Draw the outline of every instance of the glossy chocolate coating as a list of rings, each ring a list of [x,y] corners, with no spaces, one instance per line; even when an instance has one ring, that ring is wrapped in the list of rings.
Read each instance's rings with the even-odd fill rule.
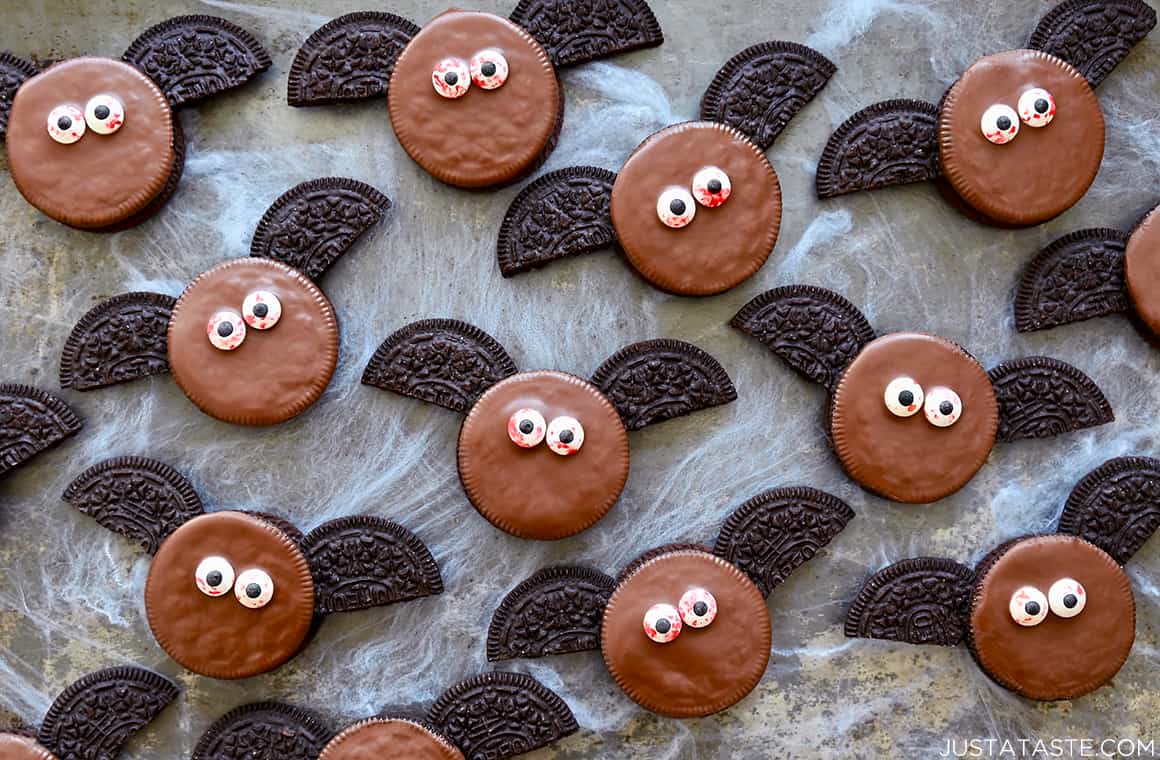
[[[448,742],[422,726],[411,721],[394,719],[372,719],[350,726],[328,743],[319,756],[319,760],[380,760],[384,758],[399,758],[403,760],[464,760],[463,754]]]
[[[4,760],[58,760],[53,754],[39,744],[35,739],[17,734],[4,732],[0,732],[0,757]]]
[[[1160,206],[1148,214],[1144,221],[1133,231],[1128,243],[1125,256],[1125,277],[1130,298],[1140,319],[1154,335],[1160,338]]]

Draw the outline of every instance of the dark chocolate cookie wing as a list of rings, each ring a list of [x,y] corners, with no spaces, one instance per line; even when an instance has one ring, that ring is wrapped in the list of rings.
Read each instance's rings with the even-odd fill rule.
[[[731,325],[763,343],[791,368],[811,380],[822,385],[832,393],[842,372],[876,335],[862,313],[846,299],[834,292],[814,286],[790,285],[769,290],[750,301],[732,318]]]
[[[1097,86],[1157,24],[1156,12],[1142,0],[1065,0],[1046,15],[1032,34],[1028,47],[1052,54],[1075,66],[1088,80],[1093,87]]]
[[[170,371],[167,353],[167,330],[176,299],[168,295],[150,292],[134,292],[117,295],[99,304],[84,315],[70,333],[62,352],[60,368],[60,381],[63,388],[84,391],[100,388]]]
[[[319,614],[360,610],[442,593],[443,585],[439,569],[428,548],[416,535],[397,523],[374,516],[355,516],[336,519],[323,524],[306,535],[301,547],[310,565],[315,584],[315,610]]]
[[[583,166],[567,168],[546,174],[529,185],[518,194],[506,213],[499,232],[497,249],[501,275],[508,277],[537,268],[557,259],[609,248],[617,243],[609,209],[616,173],[596,167]]]
[[[154,80],[175,107],[200,100],[242,85],[272,66],[269,54],[248,31],[222,18],[205,15],[189,15],[172,18],[148,29],[132,43],[123,56],[124,60],[140,69]]]
[[[593,374],[592,381],[609,399],[617,409],[627,429],[638,430],[649,425],[736,400],[736,390],[728,374],[714,357],[694,345],[678,340],[659,339],[635,343],[622,349],[605,361]]]
[[[124,743],[134,734],[154,719],[178,694],[177,686],[164,677],[147,670],[131,667],[120,667],[95,672],[70,685],[52,704],[38,733],[37,740],[60,760],[113,760],[120,755]]]
[[[1052,437],[1076,430],[1102,425],[1114,421],[1113,410],[1103,393],[1091,378],[1075,367],[1059,360],[1045,357],[1028,357],[1002,363],[988,372],[996,393],[1000,417],[997,441],[1008,442],[1024,439],[1039,439]]]
[[[296,268],[315,281],[348,250],[365,231],[382,220],[392,204],[388,198],[370,185],[348,178],[329,177],[307,181],[292,188],[275,200],[260,221],[251,244],[251,255],[276,260]]]
[[[0,51],[0,138],[5,137],[10,112],[13,100],[17,91],[24,81],[38,73],[38,68],[33,64],[5,51]]]
[[[1052,242],[1034,258],[1022,275],[1015,298],[1015,323],[1018,331],[1027,332],[1044,329],[1130,310],[1131,304],[1126,287],[1124,265],[1127,235],[1118,230],[1103,228],[1076,231]]]
[[[638,49],[658,46],[663,43],[663,33],[655,15],[644,0],[521,0],[509,18],[534,36],[545,49],[556,66],[564,67]]]
[[[605,606],[614,589],[614,580],[609,576],[591,568],[576,566],[553,566],[538,571],[507,594],[494,614],[488,631],[487,656],[490,661],[518,658],[529,658],[600,649],[600,630]]]
[[[843,501],[827,493],[809,487],[791,487],[770,490],[748,500],[727,518],[714,545],[714,553],[741,568],[754,582],[765,596],[842,531],[854,516],[853,510]]]
[[[530,676],[508,672],[487,672],[456,684],[443,693],[432,706],[427,717],[429,723],[458,747],[469,760],[503,760],[547,745],[578,731],[578,726],[570,709],[558,695]]]
[[[875,638],[922,644],[953,646],[962,642],[969,628],[970,602],[975,576],[970,568],[948,559],[923,557],[904,560],[878,571],[863,586],[848,612],[845,625],[845,636],[853,638]]]
[[[61,498],[79,511],[93,518],[102,526],[140,544],[145,551],[154,554],[169,535],[187,521],[203,513],[203,505],[195,490],[186,478],[171,467],[159,461],[138,457],[119,457],[103,461],[86,470],[69,484]]]
[[[747,135],[763,149],[768,148],[793,117],[820,92],[836,70],[835,65],[817,51],[796,43],[780,41],[770,41],[749,47],[733,57],[718,71],[702,99],[700,114],[702,119],[727,124]]]
[[[828,140],[818,165],[816,176],[816,191],[819,198],[829,198],[847,193],[936,179],[941,175],[938,135],[938,108],[933,104],[920,100],[896,99],[873,104],[857,112],[839,126]]]
[[[420,28],[411,21],[391,13],[362,11],[338,17],[325,24],[308,37],[297,53],[292,63],[287,86],[288,105],[299,107],[358,101],[385,95],[398,57]]]
[[[1160,460],[1142,457],[1122,457],[1109,460],[1083,478],[1071,492],[1060,518],[1058,532],[1078,536],[1100,547],[1121,564],[1126,563],[1160,527]]]
[[[429,402],[464,414],[478,397],[492,385],[516,373],[516,366],[508,354],[496,340],[480,329],[461,321],[446,319],[433,319],[411,323],[387,337],[374,353],[363,374],[362,383]]]
[[[83,424],[80,418],[64,401],[53,395],[30,386],[17,384],[0,384],[0,475],[26,462],[37,454],[55,445],[78,432]]]
[[[264,702],[243,705],[228,712],[212,724],[199,740],[191,756],[191,760],[317,760],[318,755],[333,736],[333,732],[315,713],[290,705],[273,702]]]

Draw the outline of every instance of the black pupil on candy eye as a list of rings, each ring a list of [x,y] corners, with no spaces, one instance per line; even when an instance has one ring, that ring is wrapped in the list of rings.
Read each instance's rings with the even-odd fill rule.
[[[721,182],[717,179],[713,179],[707,183],[707,187],[708,191],[712,194],[717,194],[721,192],[723,186]]]
[[[1027,614],[1034,616],[1038,615],[1041,609],[1039,603],[1032,601],[1026,603],[1024,608]]]
[[[694,613],[699,616],[704,616],[708,612],[708,606],[705,602],[701,601],[695,603],[693,607]]]
[[[444,81],[449,85],[455,85],[458,80],[458,75],[454,72],[447,72],[444,77]]]
[[[523,420],[519,425],[519,429],[523,434],[527,435],[532,433],[534,429],[534,424],[529,420]]]
[[[910,406],[914,401],[914,393],[908,390],[900,391],[898,398],[899,403],[903,406]]]
[[[94,114],[97,119],[103,120],[108,118],[110,114],[110,110],[107,106],[101,105],[94,108]]]
[[[685,203],[679,199],[673,199],[670,204],[670,211],[676,215],[681,215],[685,213],[686,209]]]
[[[666,619],[662,618],[657,621],[655,626],[655,630],[660,634],[664,634],[668,633],[671,627],[670,622]]]
[[[944,401],[940,404],[939,409],[940,413],[944,416],[952,414],[954,408],[952,403],[949,401]]]
[[[227,337],[233,333],[235,327],[229,322],[223,322],[218,325],[217,331],[220,337]]]
[[[256,599],[262,594],[262,590],[259,584],[255,583],[251,583],[246,586],[245,593],[251,599]]]
[[[560,442],[566,444],[570,444],[574,439],[574,435],[572,431],[567,429],[560,432],[559,437]]]
[[[1041,114],[1046,113],[1049,109],[1049,104],[1047,100],[1040,98],[1035,101],[1034,107],[1036,111]]]
[[[481,72],[485,77],[489,77],[494,76],[497,70],[496,64],[492,62],[485,62],[481,67]]]
[[[1073,594],[1067,594],[1063,599],[1063,605],[1069,609],[1073,608],[1077,605],[1078,601],[1077,597]]]
[[[1005,131],[1011,128],[1012,123],[1008,116],[1001,116],[996,120],[996,125],[1000,131]]]
[[[259,318],[263,318],[267,316],[268,312],[268,307],[266,304],[258,303],[253,306],[252,311],[255,316]]]
[[[61,116],[58,120],[57,124],[60,129],[65,130],[69,129],[72,125],[72,121],[70,117],[66,116]]]
[[[206,581],[209,586],[215,588],[222,583],[223,577],[221,572],[216,570],[208,573],[206,577]]]

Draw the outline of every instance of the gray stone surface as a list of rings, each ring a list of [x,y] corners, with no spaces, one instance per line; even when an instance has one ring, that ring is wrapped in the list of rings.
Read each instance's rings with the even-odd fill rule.
[[[1160,37],[1153,33],[1099,89],[1108,125],[1106,158],[1096,182],[1078,206],[1042,227],[1015,232],[978,227],[944,204],[932,186],[917,186],[820,202],[813,195],[814,165],[833,126],[869,102],[902,95],[933,100],[978,55],[1019,46],[1051,2],[1031,0],[799,0],[654,3],[668,39],[664,46],[564,73],[569,110],[560,144],[547,169],[586,162],[614,169],[642,138],[664,125],[694,116],[700,94],[721,62],[748,44],[772,38],[806,42],[832,57],[840,71],[769,151],[786,197],[783,231],[772,259],[758,275],[731,293],[705,300],[673,298],[649,288],[611,253],[592,255],[507,281],[498,276],[493,243],[502,215],[518,188],[480,195],[442,187],[409,162],[390,130],[383,103],[296,111],[285,106],[285,76],[300,41],[331,16],[362,7],[358,1],[294,3],[173,0],[0,0],[0,48],[49,59],[88,53],[116,55],[146,26],[182,12],[217,13],[254,30],[274,55],[274,68],[256,84],[181,113],[189,140],[188,169],[176,196],[159,216],[134,231],[102,236],[65,229],[28,207],[0,167],[0,362],[3,378],[56,389],[59,351],[74,321],[96,301],[141,287],[177,294],[193,276],[222,260],[247,254],[251,232],[268,203],[294,183],[325,174],[348,175],[380,187],[397,203],[389,218],[324,278],[344,328],[339,369],[329,390],[309,413],[275,430],[240,430],[203,417],[166,376],[67,398],[88,420],[84,434],[0,482],[0,705],[12,719],[36,722],[60,688],[91,669],[133,662],[175,676],[184,694],[125,754],[134,760],[185,757],[209,722],[238,703],[276,698],[318,708],[338,723],[388,707],[422,707],[455,680],[485,669],[484,638],[491,612],[508,589],[544,564],[567,560],[615,570],[649,547],[674,540],[709,540],[729,510],[765,487],[807,483],[847,499],[859,515],[846,532],[770,597],[775,649],[765,678],[753,694],[723,715],[684,723],[648,715],[620,694],[596,653],[503,665],[532,674],[563,694],[583,730],[536,758],[931,757],[949,739],[1148,738],[1157,728],[1160,652],[1160,539],[1153,539],[1128,566],[1138,604],[1136,648],[1112,685],[1078,701],[1038,705],[1012,696],[985,678],[966,651],[844,639],[842,616],[864,577],[890,561],[925,553],[973,561],[1004,538],[1051,527],[1068,492],[1081,475],[1111,455],[1157,453],[1160,354],[1117,317],[1026,336],[1013,332],[1010,301],[1019,270],[1041,246],[1073,228],[1127,225],[1160,198]],[[90,463],[119,454],[155,455],[189,474],[210,508],[244,507],[282,512],[306,529],[334,516],[365,512],[398,519],[428,541],[443,569],[448,591],[441,597],[329,619],[304,654],[273,674],[241,682],[216,682],[183,672],[150,637],[141,604],[147,557],[59,501],[66,483]],[[470,320],[500,338],[523,368],[550,367],[586,374],[623,344],[660,335],[694,341],[721,358],[741,395],[735,404],[632,435],[633,469],[624,497],[604,521],[578,538],[549,544],[520,541],[494,530],[473,512],[458,486],[454,463],[457,415],[359,385],[360,372],[381,338],[410,320],[443,315]],[[1024,354],[1049,354],[1082,366],[1105,390],[1117,412],[1116,424],[1051,441],[998,446],[980,475],[957,495],[930,507],[892,505],[863,492],[845,477],[822,439],[822,391],[796,378],[768,352],[725,326],[735,309],[766,288],[795,281],[834,287],[862,307],[878,331],[922,328],[960,341],[988,366]],[[443,8],[429,0],[402,0],[386,8],[424,23]],[[507,0],[477,0],[482,10],[509,12]]]

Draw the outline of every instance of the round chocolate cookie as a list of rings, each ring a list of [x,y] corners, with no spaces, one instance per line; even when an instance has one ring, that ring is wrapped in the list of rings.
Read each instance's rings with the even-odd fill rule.
[[[1111,681],[1126,660],[1135,639],[1135,601],[1126,574],[1115,560],[1091,543],[1075,536],[1058,534],[1020,539],[999,549],[980,566],[970,619],[970,647],[982,668],[1000,684],[1028,698],[1039,700],[1073,699],[1088,693]]]
[[[58,760],[53,754],[39,745],[35,739],[14,733],[0,732],[0,757],[4,760]]]
[[[174,116],[168,100],[154,82],[134,67],[113,59],[86,57],[61,62],[28,79],[17,91],[12,106],[6,139],[10,172],[16,186],[29,203],[53,219],[81,229],[98,229],[122,223],[148,207],[164,191],[176,162]],[[90,119],[107,135],[86,124],[86,110]],[[54,139],[49,130],[54,130],[68,144]]]
[[[1151,212],[1132,233],[1127,246],[1124,262],[1125,277],[1128,291],[1136,312],[1140,319],[1155,336],[1160,337],[1160,206]]]
[[[388,113],[401,146],[423,169],[444,183],[465,188],[482,188],[513,182],[541,163],[550,149],[562,117],[563,98],[552,62],[543,47],[523,29],[504,18],[483,12],[449,11],[432,20],[413,37],[397,60],[388,89]]]
[[[158,644],[175,660],[189,670],[209,677],[230,679],[250,677],[274,669],[294,656],[305,642],[313,620],[315,595],[311,571],[303,554],[292,538],[265,520],[234,510],[194,517],[173,532],[159,548],[150,567],[145,592],[146,616]]]
[[[225,422],[248,425],[272,425],[292,418],[314,403],[326,388],[337,364],[339,329],[331,304],[316,285],[299,271],[271,259],[252,257],[228,261],[209,270],[191,282],[174,306],[168,329],[167,352],[174,379],[189,399],[207,414]],[[281,305],[277,322],[265,330],[247,325],[246,298],[258,292],[272,293]],[[237,348],[223,350],[210,341],[210,322],[223,313],[232,313],[235,318],[230,328],[216,326],[231,333],[220,337],[233,339],[244,336]]]
[[[319,760],[379,760],[383,758],[404,758],[408,760],[464,760],[464,755],[446,740],[418,723],[400,719],[369,719],[350,726],[330,741],[319,756]]]
[[[998,428],[998,404],[992,383],[983,367],[957,344],[937,336],[915,333],[892,333],[867,344],[841,375],[832,400],[831,425],[835,450],[848,474],[865,488],[891,500],[908,503],[929,503],[950,495],[967,483],[985,463],[994,445]],[[888,407],[887,395],[893,403],[905,391],[908,407]],[[912,382],[892,386],[905,377]],[[948,404],[945,415],[939,407]]]
[[[545,540],[565,538],[585,530],[603,517],[621,495],[629,472],[629,446],[626,431],[617,410],[598,388],[577,377],[553,370],[519,373],[492,386],[476,402],[463,423],[458,442],[458,470],[465,492],[476,509],[498,528],[519,537]],[[516,444],[509,435],[509,421],[520,410],[530,410],[542,416],[551,438],[551,421],[571,417],[583,427],[576,435],[583,444],[570,456],[556,453],[546,440],[526,448]]]
[[[1098,172],[1104,149],[1104,121],[1097,98],[1083,75],[1067,62],[1037,50],[1015,50],[988,56],[974,63],[947,92],[940,113],[938,131],[943,172],[957,194],[975,210],[1001,224],[1029,226],[1049,220],[1071,207],[1083,196]],[[1042,116],[1025,110],[1043,107]],[[1021,107],[1031,120],[1020,118]],[[990,130],[995,143],[983,133]]]
[[[774,248],[779,232],[782,203],[778,177],[762,151],[739,131],[717,122],[689,122],[668,127],[647,138],[631,155],[620,170],[612,190],[610,211],[617,238],[631,264],[651,283],[666,291],[683,295],[712,295],[728,290],[754,274],[762,266]],[[662,222],[661,213],[671,219]]]
[[[759,682],[767,667],[771,645],[771,623],[763,596],[748,576],[733,564],[702,550],[679,549],[650,558],[620,581],[605,609],[601,630],[601,648],[606,665],[615,681],[629,697],[650,711],[673,717],[701,717],[725,710],[746,696]],[[674,638],[666,643],[655,642],[645,630],[645,614],[658,603],[677,608],[686,592],[699,589],[707,590],[715,600],[716,616],[704,628],[685,624]]]

